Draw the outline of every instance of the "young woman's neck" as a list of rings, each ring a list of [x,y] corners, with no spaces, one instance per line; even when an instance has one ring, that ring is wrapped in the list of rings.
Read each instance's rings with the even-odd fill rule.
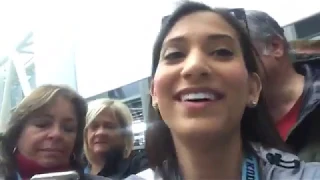
[[[199,139],[197,143],[183,142],[176,138],[174,140],[178,161],[180,168],[181,172],[183,173],[184,179],[209,179],[213,180],[217,179],[235,179],[233,180],[241,179],[241,170],[243,157],[242,142],[239,134],[238,138],[234,138],[229,141],[220,141],[219,143],[215,143],[207,138]]]

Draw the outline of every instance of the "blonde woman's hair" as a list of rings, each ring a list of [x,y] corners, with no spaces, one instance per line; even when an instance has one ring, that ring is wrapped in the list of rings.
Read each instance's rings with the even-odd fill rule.
[[[124,137],[125,146],[123,152],[123,157],[125,158],[129,157],[130,154],[133,148],[133,134],[131,129],[132,125],[133,118],[131,113],[127,105],[125,105],[122,101],[113,99],[109,99],[105,98],[103,99],[99,99],[89,102],[87,115],[86,118],[86,123],[84,131],[84,151],[85,155],[89,162],[89,163],[92,162],[92,156],[90,151],[89,150],[87,137],[88,127],[95,121],[97,116],[104,110],[107,110],[112,113],[114,118],[119,121],[120,127],[123,131],[122,130]]]
[[[83,142],[83,132],[85,124],[85,118],[87,111],[87,104],[84,98],[81,97],[77,92],[66,86],[52,85],[50,84],[41,86],[32,91],[31,94],[27,96],[13,109],[11,117],[8,122],[7,127],[3,135],[0,145],[0,173],[6,177],[11,175],[16,172],[16,166],[14,158],[13,153],[12,153],[17,144],[17,142],[25,126],[29,119],[34,117],[37,113],[48,110],[56,102],[57,98],[61,97],[66,100],[70,102],[73,106],[76,119],[78,123],[77,134],[73,151],[73,153],[70,157],[71,166],[81,174],[83,174],[82,152]]]

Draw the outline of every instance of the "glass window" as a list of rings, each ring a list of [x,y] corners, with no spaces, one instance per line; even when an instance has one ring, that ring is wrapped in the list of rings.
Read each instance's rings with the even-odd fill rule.
[[[4,91],[6,79],[8,68],[8,61],[4,60],[0,63],[2,63],[0,66],[0,104],[1,104],[0,106],[2,106]]]
[[[126,99],[135,96],[139,95],[139,84],[141,80],[134,82],[129,84],[108,92],[108,96],[109,98],[120,99]]]
[[[320,13],[318,14],[313,16],[295,23],[295,25],[294,25],[296,30],[297,38],[306,38],[306,37],[314,35],[320,32]]]
[[[125,103],[129,108],[131,112],[134,119],[134,121],[142,121],[144,120],[143,113],[142,102],[141,98],[135,98],[137,99],[133,99],[125,102]]]
[[[13,68],[13,73],[12,71],[13,75],[12,80],[11,84],[12,82],[10,89],[11,87],[10,99],[11,97],[11,108],[13,108],[23,99],[24,95],[22,88],[20,84],[19,79],[16,72],[15,68]]]
[[[139,81],[134,82],[124,86],[122,86],[116,89],[112,90],[96,95],[92,97],[87,98],[88,102],[89,101],[102,98],[121,99],[119,100],[129,99],[140,95],[140,82],[143,80],[139,80]]]
[[[26,75],[27,73],[29,83],[32,89],[36,88],[36,80],[35,71],[35,67],[34,63],[31,63],[27,66],[26,71]]]
[[[0,70],[0,96],[0,100],[1,106],[5,106],[7,107],[1,107],[5,109],[9,108],[10,109],[14,107],[23,99],[24,95],[14,66],[13,67],[13,63],[10,68],[10,63],[12,63],[8,60],[1,65]],[[10,88],[7,91],[6,88]]]
[[[319,33],[311,38],[313,40],[320,40],[320,31]]]

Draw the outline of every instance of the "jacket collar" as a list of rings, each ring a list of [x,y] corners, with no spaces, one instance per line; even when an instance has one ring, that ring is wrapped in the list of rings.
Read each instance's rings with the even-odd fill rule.
[[[314,110],[320,103],[320,64],[318,61],[317,63],[307,64],[302,64],[299,66],[297,66],[297,71],[305,76],[305,82],[303,91],[303,95],[302,108],[300,113],[298,122],[304,120],[306,116]],[[320,62],[320,58],[319,56],[319,60]]]

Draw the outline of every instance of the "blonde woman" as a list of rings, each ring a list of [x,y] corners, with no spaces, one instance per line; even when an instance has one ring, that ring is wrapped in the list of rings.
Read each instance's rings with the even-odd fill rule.
[[[146,158],[142,157],[130,157],[133,147],[133,134],[131,130],[132,122],[133,118],[129,109],[125,104],[118,100],[108,99],[99,99],[89,103],[88,112],[86,118],[86,124],[84,132],[84,150],[88,163],[87,173],[109,177],[117,179],[121,179],[147,168]]]
[[[47,173],[73,170],[78,172],[81,180],[97,180],[106,178],[88,175],[83,174],[84,168],[81,161],[83,142],[83,132],[85,124],[85,118],[87,110],[87,105],[84,99],[74,91],[67,87],[54,85],[44,85],[35,89],[29,96],[25,97],[12,113],[12,115],[8,122],[8,126],[1,139],[0,154],[0,180],[15,180],[30,179],[33,175]]]

